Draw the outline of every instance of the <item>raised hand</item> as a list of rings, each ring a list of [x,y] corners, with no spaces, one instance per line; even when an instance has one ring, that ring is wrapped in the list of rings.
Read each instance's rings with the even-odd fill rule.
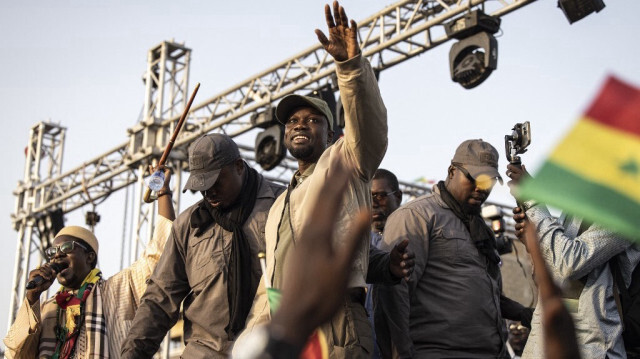
[[[172,169],[164,165],[155,167],[149,166],[150,173],[154,173],[159,170],[163,170],[165,178],[162,188],[157,192],[158,213],[159,214],[169,220],[174,221],[176,217],[171,195],[172,195],[170,184],[171,177],[172,173]]]
[[[357,38],[357,23],[353,20],[349,21],[343,7],[339,5],[338,1],[334,1],[333,6],[333,17],[329,5],[325,5],[325,15],[329,33],[329,40],[321,30],[316,29],[315,32],[320,42],[328,53],[337,61],[345,61],[359,54],[360,50]]]
[[[524,244],[525,227],[527,227],[528,221],[525,214],[520,207],[513,208],[513,213],[514,213],[512,217],[515,222],[515,233],[518,239]]]

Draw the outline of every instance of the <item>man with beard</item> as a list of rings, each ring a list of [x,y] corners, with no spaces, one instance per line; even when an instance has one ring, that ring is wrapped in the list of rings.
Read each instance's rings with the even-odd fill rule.
[[[438,183],[431,193],[408,203],[391,214],[385,226],[383,241],[383,249],[405,240],[409,240],[409,249],[415,252],[415,268],[408,281],[395,286],[379,286],[377,310],[386,309],[379,314],[384,317],[390,331],[394,331],[391,344],[379,342],[383,357],[418,358],[437,357],[494,358],[507,356],[506,346],[507,334],[503,318],[519,320],[525,308],[503,296],[498,254],[493,233],[480,215],[481,206],[498,180],[502,181],[498,171],[498,153],[493,146],[481,140],[466,140],[458,147],[449,167],[446,180]]]
[[[155,267],[167,241],[172,222],[175,217],[169,184],[171,176],[168,169],[161,167],[165,172],[164,186],[158,193],[158,216],[153,237],[140,258],[131,265],[107,279],[103,279],[101,271],[96,267],[99,249],[98,240],[92,232],[80,226],[67,226],[57,233],[52,246],[44,251],[50,261],[29,273],[29,279],[36,283],[35,288],[27,290],[24,301],[4,341],[6,348],[5,356],[10,359],[57,358],[118,358],[121,346],[126,336],[140,299],[146,288],[146,281]],[[56,295],[41,303],[40,295],[52,285],[55,278],[61,286]]]
[[[199,138],[189,147],[189,161],[190,175],[184,190],[200,191],[203,199],[180,214],[174,224],[165,250],[152,276],[135,317],[128,337],[122,349],[122,358],[151,358],[157,351],[167,332],[177,321],[182,304],[183,310],[185,347],[182,354],[183,358],[226,358],[229,354],[231,345],[243,327],[260,279],[261,270],[257,257],[258,253],[264,251],[264,228],[268,210],[277,196],[282,192],[282,188],[266,180],[242,160],[237,146],[231,138],[222,134],[211,134]]]
[[[291,181],[287,191],[277,199],[270,211],[265,230],[267,245],[266,257],[267,261],[266,276],[274,288],[281,289],[285,266],[297,241],[308,240],[300,237],[300,229],[314,204],[312,200],[322,188],[322,184],[333,179],[327,174],[331,158],[339,157],[354,169],[348,179],[348,188],[343,197],[335,229],[337,233],[343,233],[350,222],[362,207],[370,207],[371,201],[369,182],[386,152],[387,140],[387,122],[386,112],[373,71],[369,63],[361,54],[357,39],[357,26],[354,20],[349,21],[343,8],[334,1],[333,16],[329,5],[325,6],[325,14],[330,36],[329,40],[319,29],[315,32],[326,51],[335,59],[337,76],[345,115],[345,134],[332,145],[334,121],[327,103],[317,98],[295,95],[286,96],[276,107],[276,116],[285,126],[284,142],[288,150],[298,161],[299,167]],[[361,240],[348,284],[349,289],[340,310],[331,321],[319,328],[328,342],[329,358],[367,358],[371,356],[373,345],[371,331],[364,306],[366,281],[369,256],[369,235],[364,235]],[[250,332],[256,323],[261,323],[268,318],[269,308],[266,302],[266,295],[257,295],[247,328]],[[344,243],[337,242],[336,247],[340,250]]]

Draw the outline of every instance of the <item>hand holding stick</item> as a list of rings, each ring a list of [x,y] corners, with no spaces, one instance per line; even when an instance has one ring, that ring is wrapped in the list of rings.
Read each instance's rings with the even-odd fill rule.
[[[200,87],[200,83],[198,83],[195,88],[174,130],[171,138],[165,149],[161,158],[158,163],[157,167],[163,166],[167,159],[172,149],[176,139],[183,125],[191,106]],[[151,194],[152,190],[148,187],[142,200],[144,200],[147,203],[152,203],[155,199],[151,198]]]

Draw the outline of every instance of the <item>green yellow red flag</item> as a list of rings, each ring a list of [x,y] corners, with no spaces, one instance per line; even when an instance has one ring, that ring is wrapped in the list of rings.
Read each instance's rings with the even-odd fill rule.
[[[534,199],[559,208],[569,213],[609,228],[639,242],[640,240],[640,89],[613,77],[609,77],[590,107],[569,133],[555,149],[534,178],[523,182],[520,191],[520,196],[525,199]]]
[[[301,359],[329,359],[328,350],[328,343],[325,336],[321,331],[316,329],[308,339],[299,357]],[[281,296],[281,292],[277,289],[271,287],[266,289],[270,310],[272,315],[277,311],[280,305]]]

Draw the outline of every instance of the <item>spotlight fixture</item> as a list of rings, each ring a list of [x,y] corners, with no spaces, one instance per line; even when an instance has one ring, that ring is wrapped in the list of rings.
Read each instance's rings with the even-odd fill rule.
[[[36,224],[39,234],[40,238],[41,246],[43,250],[47,248],[52,245],[54,239],[56,234],[64,227],[64,218],[62,209],[54,209],[56,210],[49,211],[44,214],[36,219]]]
[[[276,123],[264,130],[256,136],[255,145],[255,151],[256,161],[264,170],[268,171],[276,167],[284,158],[286,154],[286,149],[284,143],[284,126],[278,123]]]
[[[512,244],[510,239],[504,235],[506,228],[506,224],[504,219],[504,215],[502,211],[498,206],[494,205],[487,205],[482,208],[481,212],[481,216],[487,221],[491,221],[491,228],[494,233],[496,242],[496,249],[500,255],[506,254],[512,252]]]
[[[497,66],[498,51],[497,46],[497,41],[493,35],[500,29],[500,19],[486,14],[479,10],[474,10],[445,24],[446,35],[460,40],[452,46],[449,55],[450,72],[452,80],[461,84],[464,88],[469,89],[473,88],[485,81]]]
[[[284,126],[277,121],[275,113],[275,107],[269,106],[263,111],[255,114],[251,116],[250,121],[253,126],[265,129],[256,136],[255,143],[255,157],[256,161],[264,170],[268,171],[276,167],[286,155],[286,149],[284,145]]]
[[[93,228],[100,221],[101,217],[97,212],[93,211],[87,211],[85,215],[85,224]]]
[[[570,24],[580,20],[590,14],[594,12],[598,12],[603,9],[605,5],[603,0],[558,0],[558,6],[563,12],[568,20]]]

